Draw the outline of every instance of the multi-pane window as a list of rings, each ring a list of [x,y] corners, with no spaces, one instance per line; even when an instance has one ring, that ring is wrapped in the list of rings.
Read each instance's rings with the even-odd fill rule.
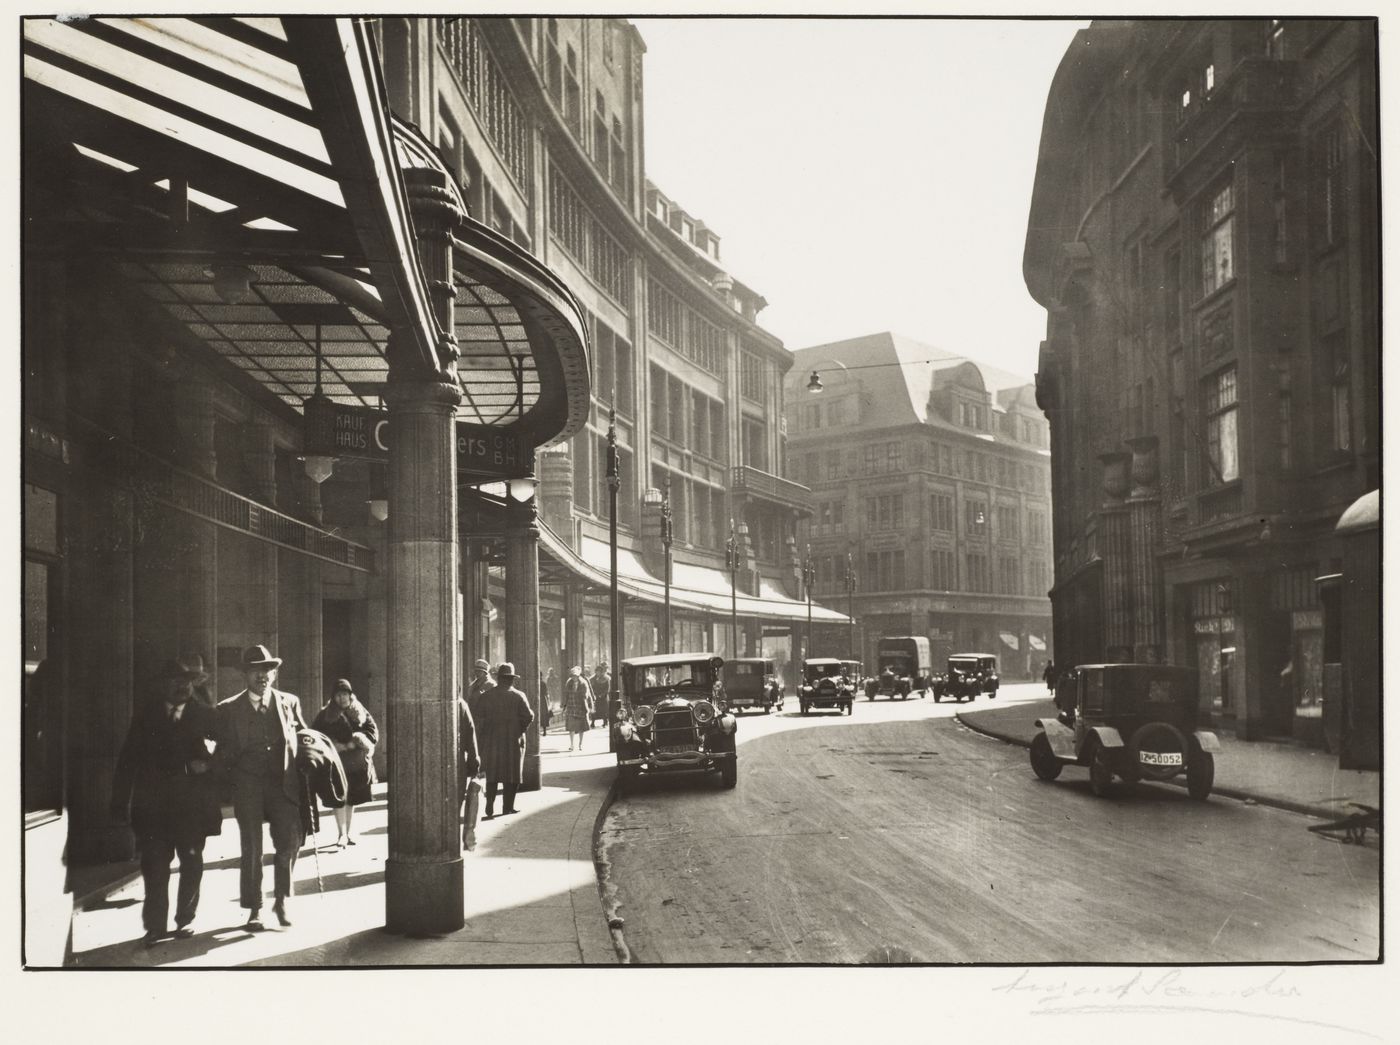
[[[1021,582],[1020,559],[1010,556],[1000,556],[998,570],[998,590],[1001,594],[1012,595],[1021,594]]]
[[[957,586],[955,554],[951,550],[937,549],[931,549],[929,556],[929,585],[933,590],[948,591],[956,590]]]
[[[1204,383],[1204,401],[1207,429],[1207,463],[1210,485],[1219,484],[1239,479],[1237,369],[1232,365],[1208,377]]]
[[[1044,512],[1039,510],[1030,510],[1028,514],[1028,520],[1029,542],[1033,545],[1044,545],[1046,540],[1046,516]]]
[[[550,202],[549,213],[549,229],[555,239],[589,274],[614,301],[625,306],[631,301],[632,264],[631,257],[618,241],[609,234],[555,165],[551,163],[549,183]]]
[[[966,532],[970,535],[982,535],[986,533],[987,517],[986,501],[974,499],[969,499],[965,502],[966,516]]]
[[[976,592],[986,592],[990,590],[987,558],[984,554],[970,553],[966,555],[966,590]]]
[[[1030,563],[1030,586],[1028,594],[1039,596],[1047,594],[1049,589],[1049,579],[1047,565],[1044,561],[1037,560]]]
[[[711,444],[710,424],[711,420],[708,397],[698,391],[692,391],[692,437],[689,445],[701,454],[707,454]]]
[[[727,352],[725,331],[702,317],[653,277],[648,282],[648,324],[650,332],[711,374],[721,374]]]
[[[1318,217],[1320,244],[1324,248],[1333,246],[1342,241],[1345,229],[1345,190],[1343,140],[1340,124],[1333,124],[1322,133],[1318,148],[1319,156]]]
[[[845,500],[830,500],[821,502],[814,506],[814,515],[813,532],[818,535],[831,535],[845,533]]]
[[[1226,183],[1210,196],[1204,211],[1203,233],[1201,243],[1201,269],[1203,294],[1209,294],[1223,286],[1234,278],[1234,204],[1232,184]]]
[[[904,496],[900,494],[883,494],[870,498],[866,503],[866,529],[871,531],[900,529],[904,528]]]
[[[656,279],[651,279],[648,286],[647,317],[649,333],[679,350],[682,344],[681,325],[682,304],[678,298],[663,287]]]
[[[843,454],[841,450],[825,452],[826,480],[840,479],[844,474],[843,465]]]
[[[959,412],[960,422],[963,426],[980,431],[987,430],[986,406],[965,402],[961,402]]]
[[[475,20],[468,18],[449,18],[438,21],[444,48],[462,83],[465,93],[478,115],[485,134],[496,148],[515,181],[522,186],[528,185],[529,167],[528,132],[523,112],[494,56],[486,46]]]
[[[998,505],[996,509],[997,538],[1005,540],[1020,540],[1019,510],[1014,506]]]
[[[741,420],[741,446],[743,463],[765,472],[768,467],[766,428],[761,421],[746,418]]]
[[[1345,336],[1338,334],[1328,339],[1328,347],[1332,360],[1332,368],[1330,389],[1331,423],[1331,449],[1335,452],[1349,452],[1352,448],[1352,405],[1350,367],[1345,354]]]
[[[951,532],[954,528],[954,504],[953,497],[948,494],[935,493],[930,495],[930,525],[933,530]]]
[[[866,553],[866,567],[863,591],[882,591],[903,590],[909,587],[905,572],[905,553],[903,549]]]
[[[767,386],[767,368],[763,360],[756,354],[746,350],[741,353],[740,362],[740,392],[744,398],[760,404],[765,401]]]

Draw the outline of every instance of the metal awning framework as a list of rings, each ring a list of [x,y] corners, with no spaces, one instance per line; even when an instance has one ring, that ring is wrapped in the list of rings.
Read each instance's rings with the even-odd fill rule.
[[[448,367],[418,260],[402,168],[443,166],[427,143],[386,111],[372,39],[364,25],[343,18],[175,18],[25,19],[23,49],[27,192],[56,193],[28,211],[27,235],[35,245],[109,255],[119,273],[194,337],[295,411],[317,389],[342,404],[374,405],[390,371],[390,330],[397,331],[393,366],[402,373],[428,377]],[[469,219],[456,235],[456,373],[464,395],[458,417],[472,423],[517,427],[534,445],[566,438],[586,422],[589,370],[582,312],[565,287],[525,252]]]

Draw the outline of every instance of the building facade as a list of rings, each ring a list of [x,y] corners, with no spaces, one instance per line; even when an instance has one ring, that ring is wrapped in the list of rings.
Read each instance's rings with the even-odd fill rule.
[[[1243,737],[1320,737],[1324,650],[1317,577],[1335,573],[1341,552],[1333,530],[1345,507],[1380,483],[1376,22],[1262,19],[1158,22],[1097,22],[1076,37],[1053,82],[1046,110],[1024,258],[1026,285],[1050,314],[1037,377],[1037,398],[1050,420],[1053,455],[1056,662],[1165,661],[1199,668],[1202,705]]]
[[[1004,679],[1039,678],[1050,649],[1050,466],[1047,425],[1025,380],[887,332],[798,350],[787,388],[789,456],[792,477],[812,489],[813,513],[799,534],[805,552],[810,548],[817,598],[851,610],[858,622],[857,653],[872,664],[878,637],[927,635],[936,666],[954,652],[987,652],[997,655]],[[814,652],[845,654],[853,637],[834,625],[816,629]]]
[[[664,649],[661,615],[666,571],[657,504],[642,508],[647,490],[666,491],[671,518],[671,649],[708,649],[730,656],[732,603],[738,601],[738,652],[786,656],[799,592],[794,553],[797,522],[807,511],[808,491],[782,477],[784,450],[780,420],[790,353],[755,321],[764,299],[725,271],[719,235],[648,181],[644,171],[644,41],[630,22],[614,18],[386,18],[379,23],[392,108],[423,130],[457,177],[472,214],[538,255],[565,281],[587,316],[594,354],[593,399],[583,431],[538,455],[543,671],[608,659],[611,633],[606,582],[599,579],[609,568],[608,428],[614,416],[620,471],[617,499],[619,569],[624,587],[621,656]],[[509,597],[498,566],[499,546],[484,540],[471,542],[465,578],[468,656],[504,653],[501,620]],[[472,531],[490,535],[493,516],[467,496],[463,512],[479,512]],[[728,570],[731,531],[741,562]]]

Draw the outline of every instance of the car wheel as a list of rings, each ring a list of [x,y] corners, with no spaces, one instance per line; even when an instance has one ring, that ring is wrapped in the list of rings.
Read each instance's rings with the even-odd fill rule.
[[[731,757],[723,760],[720,764],[721,785],[723,789],[732,789],[736,787],[737,781],[737,757]]]
[[[1107,797],[1111,792],[1113,773],[1107,753],[1101,745],[1095,745],[1089,759],[1089,770],[1091,789],[1096,797]]]
[[[1045,781],[1053,781],[1061,774],[1062,764],[1053,752],[1045,734],[1041,732],[1034,737],[1030,747],[1030,760],[1031,766],[1038,779]]]
[[[1214,769],[1213,754],[1196,749],[1192,753],[1187,769],[1187,787],[1189,796],[1196,801],[1205,801],[1209,796],[1213,785]]]

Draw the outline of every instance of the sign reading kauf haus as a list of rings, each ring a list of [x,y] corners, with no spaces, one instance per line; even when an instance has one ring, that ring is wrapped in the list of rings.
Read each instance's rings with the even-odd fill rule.
[[[338,404],[324,397],[312,396],[305,404],[305,450],[307,454],[386,461],[389,443],[389,421],[386,412],[371,408]],[[518,435],[498,428],[458,421],[455,428],[458,473],[463,476],[502,479],[528,476],[532,469],[531,455],[523,450]]]

